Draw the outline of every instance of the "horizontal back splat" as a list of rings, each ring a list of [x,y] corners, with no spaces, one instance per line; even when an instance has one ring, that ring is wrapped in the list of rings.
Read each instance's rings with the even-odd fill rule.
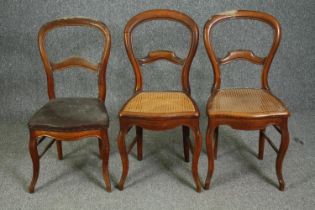
[[[256,64],[263,65],[265,61],[265,58],[262,58],[255,55],[252,51],[248,50],[237,50],[239,51],[234,51],[228,52],[228,54],[223,58],[219,59],[219,63],[222,64],[226,64],[231,62],[235,60],[247,60],[251,62],[252,63]]]
[[[182,65],[185,63],[185,59],[183,59],[179,57],[174,53],[176,52],[164,50],[156,50],[158,51],[153,51],[149,52],[147,56],[142,58],[139,58],[137,59],[140,65],[148,64],[158,60],[163,59],[171,62],[175,64]]]

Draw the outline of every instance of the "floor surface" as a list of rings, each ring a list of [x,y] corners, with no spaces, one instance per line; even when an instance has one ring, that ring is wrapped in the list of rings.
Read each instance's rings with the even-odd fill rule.
[[[113,192],[109,193],[105,192],[101,171],[101,162],[98,158],[98,147],[97,140],[92,138],[81,141],[63,144],[64,160],[57,160],[56,149],[54,145],[41,160],[40,174],[34,194],[29,194],[26,190],[31,179],[32,165],[28,150],[28,131],[25,123],[0,123],[0,209],[147,209],[311,209],[315,209],[315,115],[313,111],[305,113],[293,113],[289,124],[291,141],[284,163],[283,173],[287,185],[285,192],[280,192],[277,188],[277,180],[275,170],[275,163],[276,155],[270,146],[266,144],[264,161],[256,158],[258,147],[258,132],[251,132],[239,131],[226,127],[220,128],[220,138],[218,154],[218,158],[215,163],[215,171],[210,190],[195,193],[191,171],[191,164],[183,161],[181,128],[164,132],[144,131],[144,156],[142,161],[137,161],[134,149],[129,156],[130,168],[124,191],[119,191],[116,187],[121,174],[121,163],[116,143],[117,131],[117,120],[112,120],[110,126],[110,142],[111,146],[110,163],[110,172]],[[199,163],[199,172],[202,182],[204,182],[207,170],[207,159],[203,135],[203,148]],[[270,127],[267,132],[279,145],[279,135]],[[134,136],[135,130],[131,130],[128,136],[128,143]],[[205,133],[205,120],[202,121],[202,133]],[[39,147],[42,151],[45,142]]]

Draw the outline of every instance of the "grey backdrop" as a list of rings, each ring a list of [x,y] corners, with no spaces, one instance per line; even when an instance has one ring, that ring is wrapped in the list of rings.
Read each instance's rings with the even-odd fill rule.
[[[314,209],[315,174],[314,139],[314,90],[315,45],[314,41],[315,23],[315,0],[219,0],[143,1],[137,0],[119,1],[65,0],[61,1],[27,0],[0,0],[0,176],[0,202],[3,209],[126,209]],[[115,140],[118,132],[117,113],[121,106],[133,94],[134,76],[123,45],[123,29],[128,20],[139,12],[155,8],[166,8],[179,10],[191,16],[198,24],[201,33],[198,51],[192,65],[190,78],[192,93],[202,111],[201,132],[204,136],[206,123],[205,112],[205,105],[209,95],[213,77],[211,65],[206,55],[202,39],[203,25],[210,16],[218,12],[235,9],[249,9],[265,11],[277,17],[282,25],[283,33],[281,44],[270,71],[270,85],[274,93],[282,99],[293,113],[289,123],[291,142],[284,163],[284,174],[287,190],[282,193],[276,189],[277,180],[273,165],[276,156],[271,147],[266,146],[264,162],[256,159],[258,132],[242,132],[223,127],[220,131],[219,151],[211,189],[198,194],[194,191],[190,163],[182,162],[181,128],[165,132],[144,132],[144,161],[138,162],[135,157],[135,149],[129,157],[130,167],[125,190],[121,192],[115,187],[121,174],[121,161]],[[27,120],[35,110],[48,101],[45,75],[38,51],[37,42],[37,33],[41,25],[56,18],[79,15],[99,19],[108,25],[112,35],[112,48],[107,71],[107,92],[106,105],[111,118],[109,133],[110,143],[110,173],[113,191],[106,194],[100,171],[101,165],[97,155],[97,144],[95,140],[67,144],[63,147],[65,159],[61,162],[56,159],[56,149],[50,150],[43,158],[40,175],[35,194],[26,194],[32,171],[31,162],[27,147],[28,141]],[[271,31],[269,27],[249,21],[232,21],[217,27],[214,32],[217,51],[221,57],[230,49],[249,48],[259,55],[265,55],[270,45]],[[174,49],[179,56],[184,56],[187,52],[188,40],[187,31],[183,26],[173,23],[163,24],[159,21],[152,25],[147,23],[136,30],[134,41],[137,55],[143,56],[153,49]],[[74,28],[69,30],[59,30],[54,33],[49,34],[47,42],[50,58],[57,60],[72,54],[86,56],[94,62],[99,58],[102,40],[98,32]],[[70,70],[55,74],[57,96],[97,96],[96,74],[82,70]],[[143,69],[145,89],[180,89],[180,72],[175,65],[162,61],[147,66]],[[259,86],[260,68],[242,60],[223,67],[223,86]],[[199,177],[204,181],[207,173],[207,161],[206,150],[204,147],[199,160]],[[273,129],[268,130],[268,136],[276,140],[280,136]],[[135,133],[127,135],[127,142],[131,141]]]
[[[123,41],[123,29],[128,20],[133,16],[142,11],[156,8],[165,8],[179,10],[189,15],[198,23],[200,31],[200,38],[199,47],[191,69],[190,79],[192,94],[200,107],[203,114],[213,79],[212,69],[204,48],[202,37],[203,25],[210,16],[219,12],[235,9],[247,9],[265,11],[275,16],[281,22],[283,35],[281,44],[272,66],[269,77],[272,90],[278,96],[287,104],[292,112],[314,109],[315,96],[314,91],[315,44],[314,39],[315,23],[315,0],[303,0],[299,1],[289,0],[284,1],[270,0],[261,1],[255,0],[228,0],[212,1],[208,0],[192,1],[185,0],[179,1],[142,1],[138,0],[118,1],[87,1],[83,0],[45,1],[38,0],[30,1],[19,1],[1,0],[0,13],[0,118],[4,121],[26,121],[34,111],[44,104],[48,99],[47,94],[46,79],[38,51],[37,42],[37,33],[41,25],[56,18],[68,16],[84,16],[101,20],[108,25],[112,36],[112,46],[107,73],[107,92],[106,105],[112,119],[115,119],[121,106],[133,94],[134,80],[133,72],[125,51]],[[262,24],[254,24],[250,21],[231,21],[216,28],[215,33],[216,50],[220,56],[225,55],[229,49],[249,48],[259,55],[265,55],[271,40],[271,28]],[[183,26],[173,23],[162,23],[158,21],[153,24],[146,23],[138,28],[134,37],[135,48],[139,56],[144,56],[152,49],[174,49],[178,55],[183,56],[187,53],[188,37],[187,30]],[[58,31],[50,34],[47,41],[50,57],[54,60],[73,54],[86,56],[95,62],[99,56],[99,52],[102,41],[100,34],[92,31],[76,29]],[[82,70],[65,72],[56,74],[57,96],[78,96],[97,95],[96,75]],[[147,66],[143,69],[146,89],[180,89],[180,72],[175,65],[163,61]],[[224,87],[233,86],[259,86],[260,67],[241,61],[223,67],[223,83]]]

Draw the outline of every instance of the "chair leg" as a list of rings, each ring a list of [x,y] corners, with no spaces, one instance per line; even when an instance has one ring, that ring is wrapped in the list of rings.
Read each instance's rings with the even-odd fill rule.
[[[102,144],[102,139],[99,138],[98,140],[99,152],[99,158],[102,159],[103,159],[103,155]]]
[[[126,149],[125,139],[126,131],[128,129],[124,129],[122,127],[119,133],[117,143],[118,141],[118,147],[120,154],[123,168],[122,169],[122,173],[118,186],[119,189],[122,190],[124,189],[124,184],[128,173],[129,167],[128,155]]]
[[[219,136],[219,127],[217,127],[214,132],[214,139],[215,143],[214,144],[214,158],[216,161],[217,157],[218,144],[219,138],[218,140]]]
[[[139,161],[141,161],[143,156],[142,154],[143,148],[143,129],[140,127],[136,126],[136,130],[137,144],[137,157]]]
[[[189,139],[189,127],[185,126],[182,127],[183,137],[183,144],[184,154],[184,158],[185,162],[189,162],[189,150],[190,146]]]
[[[31,131],[30,133],[29,146],[29,150],[33,165],[33,175],[32,180],[29,186],[29,193],[33,193],[34,191],[35,186],[38,179],[39,173],[39,167],[40,165],[38,152],[37,147],[37,139]]]
[[[288,148],[289,142],[289,138],[288,125],[287,118],[286,121],[285,119],[280,127],[281,129],[281,142],[278,154],[276,161],[276,170],[279,183],[279,189],[280,191],[284,191],[285,187],[285,184],[282,173],[282,165],[284,158],[285,155]]]
[[[58,159],[61,160],[63,159],[62,144],[62,142],[57,140],[56,139],[56,144],[58,156]]]
[[[265,131],[265,129],[263,129],[259,131],[259,146],[258,159],[263,160],[264,155],[264,151],[265,141],[263,134]]]
[[[205,189],[209,189],[214,170],[214,152],[212,140],[213,136],[214,136],[215,130],[214,126],[211,125],[209,121],[206,136],[206,144],[208,160],[208,171],[207,176],[205,182]]]
[[[109,172],[108,166],[109,158],[109,152],[110,148],[108,136],[107,129],[102,132],[101,145],[101,147],[100,147],[102,150],[100,154],[103,154],[101,155],[102,159],[102,164],[103,176],[107,192],[111,192],[111,186]]]
[[[201,192],[201,184],[198,172],[198,163],[201,151],[202,145],[202,138],[200,132],[200,130],[199,125],[198,127],[194,129],[194,134],[195,140],[193,156],[192,163],[192,173],[196,187],[196,191],[199,192]]]

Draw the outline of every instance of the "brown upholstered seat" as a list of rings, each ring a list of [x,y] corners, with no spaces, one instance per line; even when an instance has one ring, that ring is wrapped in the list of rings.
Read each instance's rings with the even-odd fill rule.
[[[78,130],[99,129],[108,127],[108,116],[104,104],[95,98],[59,98],[51,100],[35,113],[31,118],[28,125],[30,129],[44,130],[61,131]]]
[[[182,92],[142,92],[133,97],[129,101],[121,111],[120,116],[124,116],[126,115],[130,116],[137,115],[141,114],[141,116],[162,116],[175,115],[173,114],[180,115],[198,115],[198,112],[191,98],[186,94]]]
[[[219,89],[216,94],[212,97],[207,110],[209,116],[218,116],[241,117],[239,116],[248,117],[260,117],[273,116],[288,115],[289,112],[282,102],[279,99],[272,95],[267,91],[262,89],[242,88],[237,88],[233,89]]]

